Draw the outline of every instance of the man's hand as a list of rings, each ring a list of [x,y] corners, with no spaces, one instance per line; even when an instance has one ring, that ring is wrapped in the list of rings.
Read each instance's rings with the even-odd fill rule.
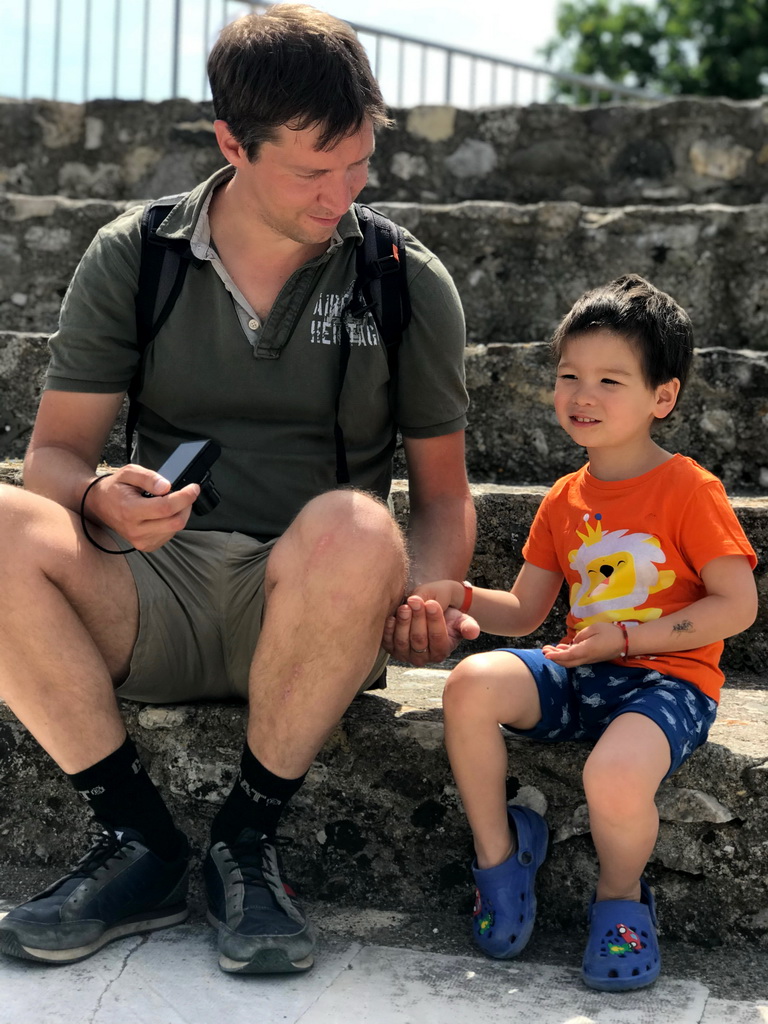
[[[431,663],[441,662],[451,653],[462,639],[474,639],[481,633],[477,622],[470,616],[460,612],[457,608],[449,607],[444,613],[440,600],[426,599],[414,593],[386,621],[382,642],[382,647],[398,660],[408,662],[418,667]]]
[[[624,650],[623,632],[612,623],[599,622],[586,627],[578,632],[570,644],[546,645],[541,649],[545,657],[567,668],[617,659]]]
[[[190,484],[170,494],[170,482],[155,472],[130,463],[106,477],[91,489],[86,499],[85,517],[98,524],[107,526],[114,530],[131,545],[141,551],[152,551],[161,547],[186,525],[190,515],[192,505],[201,492],[198,484]],[[153,497],[145,497],[143,492],[149,492]]]

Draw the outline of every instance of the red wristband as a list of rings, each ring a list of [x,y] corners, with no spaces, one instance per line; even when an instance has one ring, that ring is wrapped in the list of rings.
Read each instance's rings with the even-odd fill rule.
[[[473,598],[473,588],[472,584],[465,580],[462,584],[464,591],[464,595],[462,603],[459,609],[460,612],[464,613],[468,612],[471,606]]]
[[[625,658],[628,656],[629,638],[627,629],[623,622],[613,622],[614,625],[621,629],[624,641],[624,648],[619,657]]]

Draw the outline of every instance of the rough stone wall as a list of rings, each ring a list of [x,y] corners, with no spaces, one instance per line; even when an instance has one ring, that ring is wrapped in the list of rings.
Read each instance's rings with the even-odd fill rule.
[[[438,905],[456,914],[457,926],[464,928],[471,911],[470,836],[444,751],[439,699],[446,672],[407,673],[393,669],[388,690],[356,699],[311,767],[305,784],[287,810],[282,828],[292,838],[283,855],[304,896],[344,906],[368,906],[425,915]],[[659,792],[660,834],[646,874],[656,888],[664,936],[711,945],[739,942],[768,947],[768,820],[765,701],[751,690],[731,692],[711,739]],[[125,702],[122,709],[146,766],[168,800],[176,821],[190,836],[196,861],[205,854],[210,820],[231,786],[242,745],[245,717],[243,705],[218,703],[156,708]],[[580,779],[589,744],[544,745],[509,739],[508,797],[544,813],[551,828],[551,851],[538,879],[538,928],[565,936],[580,928],[597,873]],[[71,863],[73,830],[85,829],[88,812],[37,745],[0,704],[0,793],[6,820],[14,820],[14,828],[0,831],[1,895],[17,897],[31,892]],[[199,900],[200,874],[195,870],[191,879]]]
[[[713,205],[667,207],[587,208],[575,203],[550,202],[524,206],[502,203],[470,202],[451,206],[381,203],[380,208],[413,232],[442,259],[454,277],[466,311],[469,343],[528,342],[545,340],[582,291],[627,272],[638,272],[672,295],[691,313],[698,346],[768,350],[768,278],[763,270],[768,247],[768,206],[732,207]],[[134,202],[9,194],[0,194],[0,330],[54,331],[60,303],[78,260],[100,226]]]
[[[151,198],[188,189],[222,165],[223,160],[216,145],[212,127],[213,110],[209,104],[195,104],[186,100],[170,100],[155,104],[142,101],[93,101],[83,105],[39,100],[28,101],[0,100],[0,190],[45,195],[61,194],[81,198]]]
[[[77,263],[100,227],[123,211],[128,203],[99,200],[72,200],[65,196],[0,195],[0,329],[53,333],[56,329],[61,303]]]
[[[14,332],[0,332],[0,458],[21,458],[26,449],[37,408],[44,371],[48,361],[47,334],[22,334]]]
[[[524,203],[566,199],[590,205],[673,204],[704,201],[732,204],[761,203],[768,194],[768,101],[680,100],[648,105],[581,107],[547,104],[465,111],[449,107],[427,107],[395,111],[396,128],[380,134],[366,198],[447,203],[471,199],[497,200]],[[146,198],[187,189],[222,164],[211,130],[212,105],[175,100],[154,104],[141,101],[102,100],[81,105],[43,101],[0,100],[0,190],[94,198]]]
[[[715,206],[592,208],[573,203],[548,202],[525,206],[474,201],[450,206],[380,203],[379,207],[414,233],[442,259],[455,280],[466,311],[469,343],[545,341],[582,292],[626,273],[639,273],[670,294],[688,310],[694,325],[697,346],[768,349],[768,281],[763,271],[763,259],[768,249],[768,206],[735,207]]]
[[[582,290],[626,271],[640,272],[680,300],[693,316],[700,347],[768,349],[768,288],[762,270],[768,243],[768,169],[768,102],[680,101],[652,105],[573,108],[557,104],[465,111],[443,106],[395,112],[399,126],[380,136],[364,198],[389,208],[440,255],[453,273],[466,304],[470,343],[525,342],[545,339]],[[0,325],[9,329],[54,330],[59,302],[77,260],[99,226],[130,202],[188,189],[223,163],[212,134],[210,105],[178,100],[155,104],[138,101],[94,101],[87,104],[0,100],[0,193],[8,193],[0,206]],[[394,199],[416,205],[387,207]]]
[[[589,107],[545,104],[466,111],[445,107],[421,108],[396,112],[398,129],[379,138],[372,195],[377,198],[448,202],[470,199],[492,199],[522,203],[561,199],[592,205],[676,204],[702,201],[733,204],[760,203],[768,196],[768,106],[764,102],[740,103],[717,100],[681,100],[649,105],[612,105]]]
[[[547,485],[580,465],[584,456],[557,424],[552,405],[553,373],[546,343],[506,344],[468,347],[466,367],[471,409],[466,441],[467,465],[471,481],[479,483]],[[768,489],[768,356],[763,353],[719,348],[696,350],[687,388],[676,413],[656,434],[660,444],[691,456],[720,477],[730,494],[764,494]],[[41,383],[48,357],[47,335],[0,332],[0,458],[21,458],[26,448],[37,407]],[[124,462],[124,433],[122,416],[111,434],[103,458],[113,466]],[[407,475],[401,449],[396,452],[395,476]]]

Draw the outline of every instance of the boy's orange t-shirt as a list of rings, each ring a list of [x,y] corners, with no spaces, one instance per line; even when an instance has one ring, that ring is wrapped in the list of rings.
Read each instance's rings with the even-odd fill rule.
[[[567,642],[580,629],[596,621],[623,621],[627,627],[674,613],[707,595],[699,573],[708,562],[725,555],[745,555],[754,569],[757,557],[734,513],[720,480],[688,457],[676,454],[662,465],[638,477],[621,481],[602,482],[591,475],[587,466],[558,480],[544,499],[538,511],[523,549],[524,560],[545,570],[562,572],[569,586],[570,609],[566,620]],[[616,659],[617,663],[645,667],[692,683],[717,701],[724,677],[719,667],[723,641],[684,651]]]

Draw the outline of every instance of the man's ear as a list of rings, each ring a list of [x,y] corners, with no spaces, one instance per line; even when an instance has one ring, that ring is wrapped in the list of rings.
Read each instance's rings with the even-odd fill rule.
[[[232,134],[226,121],[218,119],[213,122],[214,130],[219,147],[226,160],[235,167],[239,167],[243,162],[247,162],[247,157],[244,151]]]
[[[680,390],[680,380],[677,378],[673,378],[668,381],[658,386],[656,390],[656,404],[654,410],[655,417],[659,419],[663,419],[668,416],[674,409]]]

